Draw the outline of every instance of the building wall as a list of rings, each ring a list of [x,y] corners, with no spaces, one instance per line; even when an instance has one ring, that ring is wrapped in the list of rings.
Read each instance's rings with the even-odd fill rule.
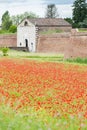
[[[30,23],[29,22],[28,20],[28,25],[26,26],[24,26],[24,22],[26,21],[27,20],[23,21],[23,23],[20,24],[17,29],[17,47],[28,47],[30,52],[35,52],[36,48],[36,29],[34,25]]]
[[[17,45],[17,35],[15,34],[3,34],[5,35],[0,35],[0,47],[16,47]]]

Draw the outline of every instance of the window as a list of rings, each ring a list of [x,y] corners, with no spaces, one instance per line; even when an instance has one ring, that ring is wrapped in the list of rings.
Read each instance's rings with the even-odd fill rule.
[[[21,41],[20,43],[20,47],[22,45]]]
[[[28,22],[26,21],[25,20],[24,26],[28,26]]]

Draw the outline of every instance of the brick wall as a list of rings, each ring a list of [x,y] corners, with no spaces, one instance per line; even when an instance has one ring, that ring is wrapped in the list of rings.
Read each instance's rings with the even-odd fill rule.
[[[0,47],[5,47],[3,46],[10,47],[16,47],[17,45],[17,38],[16,34],[7,34],[3,35],[0,35]]]
[[[65,58],[72,58],[81,57],[82,58],[87,57],[87,33],[82,33],[78,32],[73,34],[72,34],[70,38],[70,43],[66,46],[65,53]]]
[[[87,57],[87,33],[84,33],[78,32],[74,30],[70,33],[61,33],[63,34],[59,33],[61,34],[47,35],[39,36],[38,41],[37,48],[37,52],[45,52],[56,53],[60,53],[64,54],[64,57],[67,58],[85,57]]]
[[[71,33],[62,33],[58,34],[44,35],[40,35],[38,38],[36,51],[38,52],[49,53],[47,52],[52,53],[57,53],[61,54],[60,53],[64,54],[65,58],[68,58],[73,57],[71,58],[78,57],[87,57],[87,33],[81,33],[74,30],[72,30]],[[17,39],[16,34],[11,34],[9,35],[0,35],[0,47],[5,47],[3,46],[10,47],[17,47]]]
[[[65,54],[65,50],[66,46],[70,43],[70,33],[62,33],[58,34],[54,34],[48,35],[43,35],[39,36],[38,41],[37,48],[37,52],[44,52],[49,53],[47,52],[54,53],[61,53]]]

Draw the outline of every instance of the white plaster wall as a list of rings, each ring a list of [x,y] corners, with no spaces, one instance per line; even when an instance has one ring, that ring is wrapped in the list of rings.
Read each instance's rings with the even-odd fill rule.
[[[26,47],[25,39],[29,40],[28,41],[28,45],[30,53],[31,52],[35,52],[36,50],[36,30],[34,25],[29,22],[28,21],[28,26],[24,26],[24,22],[26,21],[24,21],[18,26],[17,31],[17,47]],[[20,44],[21,42],[21,46]]]

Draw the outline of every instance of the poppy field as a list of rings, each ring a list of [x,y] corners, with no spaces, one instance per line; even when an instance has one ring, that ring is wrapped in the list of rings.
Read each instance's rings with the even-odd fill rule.
[[[38,124],[41,126],[39,127],[35,125],[35,130],[86,130],[87,128],[87,66],[85,65],[72,64],[62,63],[42,62],[19,59],[2,58],[1,60],[0,58],[0,106],[4,106],[5,110],[7,111],[5,111],[1,108],[4,114],[10,115],[8,110],[9,109],[6,110],[5,106],[8,108],[7,106],[9,106],[17,115],[17,112],[25,114],[25,115],[31,113],[37,113],[37,118],[41,119]],[[23,130],[34,130],[34,126],[31,127],[33,128],[27,128]],[[34,114],[33,121],[33,125],[35,120],[37,122],[35,115]],[[32,116],[28,116],[29,119]],[[40,124],[41,122],[42,120],[42,124]],[[19,129],[22,130],[22,128]],[[4,129],[4,124],[3,127]]]

